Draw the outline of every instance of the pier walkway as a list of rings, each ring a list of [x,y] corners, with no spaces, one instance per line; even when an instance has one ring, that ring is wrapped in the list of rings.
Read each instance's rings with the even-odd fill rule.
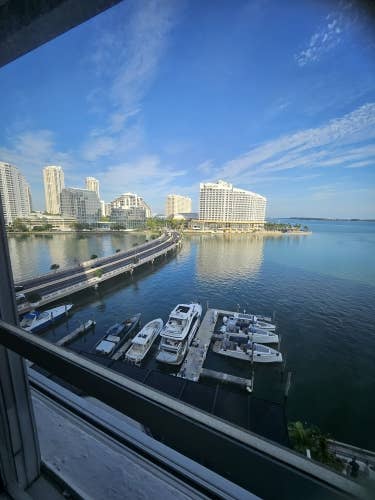
[[[147,263],[153,263],[156,259],[177,249],[181,244],[181,237],[176,231],[164,234],[158,238],[127,251],[117,253],[109,257],[105,257],[86,262],[81,265],[54,273],[50,273],[24,282],[16,283],[24,287],[22,291],[25,295],[32,292],[37,294],[41,297],[39,301],[35,303],[26,302],[18,306],[18,312],[21,314],[42,306],[91,287],[96,288],[103,282],[125,273],[132,274],[135,269]]]
[[[196,335],[193,340],[185,359],[177,376],[193,381],[197,382],[200,377],[202,369],[204,363],[214,330],[217,319],[217,314],[215,309],[208,309],[203,319]]]
[[[206,313],[202,321],[195,338],[194,338],[184,361],[177,375],[177,376],[191,381],[198,382],[201,377],[215,379],[215,380],[228,383],[242,387],[251,392],[253,389],[253,379],[247,379],[238,377],[225,373],[202,368],[203,367],[212,338],[215,337],[214,330],[219,316],[233,316],[234,312],[220,309],[212,309],[208,308]]]

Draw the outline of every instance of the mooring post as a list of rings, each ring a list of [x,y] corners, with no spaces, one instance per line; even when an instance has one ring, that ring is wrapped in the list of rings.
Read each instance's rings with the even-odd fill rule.
[[[287,378],[285,387],[284,398],[284,402],[286,402],[289,394],[289,392],[291,385],[291,377],[292,373],[290,370],[287,375]]]
[[[281,381],[285,380],[284,379],[284,376],[286,368],[286,356],[284,356],[284,359],[282,363],[281,376]]]

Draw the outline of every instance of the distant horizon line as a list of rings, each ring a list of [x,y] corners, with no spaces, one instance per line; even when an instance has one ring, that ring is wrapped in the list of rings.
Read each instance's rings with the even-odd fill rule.
[[[335,221],[360,221],[371,222],[375,222],[375,218],[357,218],[355,217],[351,218],[329,217],[309,217],[295,216],[293,217],[270,217],[270,219],[294,220],[314,220]]]

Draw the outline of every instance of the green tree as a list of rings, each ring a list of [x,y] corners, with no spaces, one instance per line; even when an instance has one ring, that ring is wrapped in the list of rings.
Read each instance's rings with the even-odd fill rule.
[[[118,253],[122,250],[120,249],[116,249],[116,251],[114,252]]]
[[[90,256],[90,260],[96,259],[99,257],[95,254],[93,254]]]
[[[53,263],[50,267],[50,270],[54,270],[56,271],[60,268],[59,264],[54,263],[54,265]]]
[[[341,471],[343,467],[343,463],[333,453],[329,451],[328,443],[329,435],[324,433],[316,426],[305,427],[300,421],[288,424],[288,429],[289,435],[293,449],[305,455],[308,448],[312,458],[339,471]]]
[[[103,270],[101,269],[97,269],[94,274],[95,274],[95,277],[100,278],[103,274]]]
[[[28,230],[28,228],[26,224],[24,223],[22,219],[18,218],[16,218],[13,222],[12,227],[14,231],[21,232],[27,232]]]

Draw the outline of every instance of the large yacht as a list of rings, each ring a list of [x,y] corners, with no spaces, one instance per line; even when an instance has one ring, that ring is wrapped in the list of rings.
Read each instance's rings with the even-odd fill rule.
[[[175,365],[180,365],[185,357],[188,348],[192,340],[198,329],[202,312],[201,304],[195,303],[189,304],[178,304],[172,311],[167,322],[164,326],[160,333],[161,339],[158,353],[156,359],[160,362]]]

